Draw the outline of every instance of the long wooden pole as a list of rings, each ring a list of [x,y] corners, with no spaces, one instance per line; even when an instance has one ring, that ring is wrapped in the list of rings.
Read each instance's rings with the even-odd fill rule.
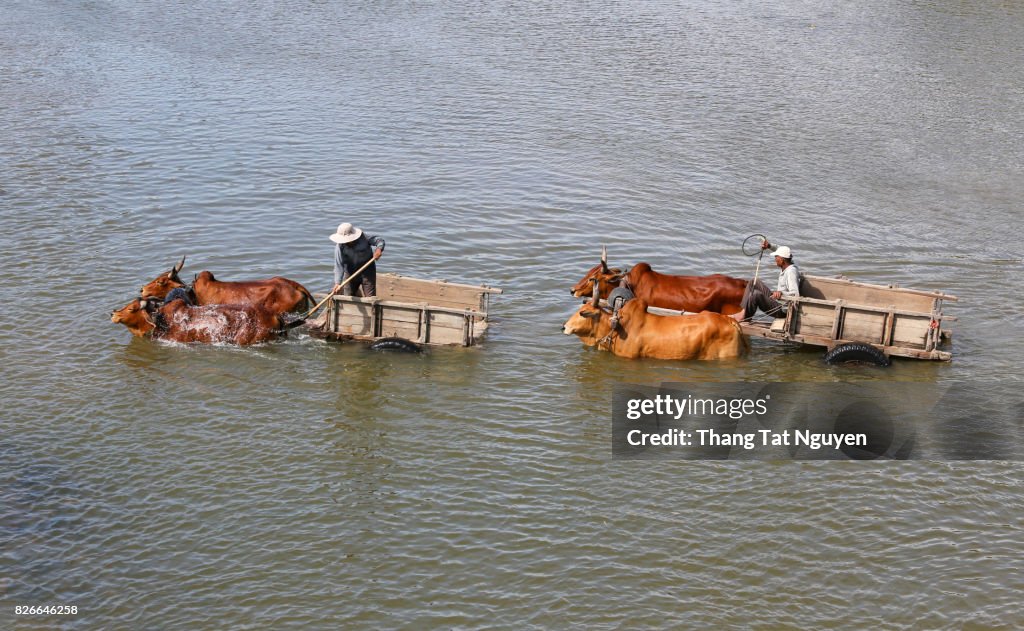
[[[753,278],[753,283],[757,283],[761,262],[765,249],[763,246],[767,239],[763,239],[761,242],[762,247],[759,254],[755,271],[755,274]]]
[[[335,295],[354,278],[358,276],[362,272],[377,260],[374,257],[355,272],[349,275],[343,282],[338,285],[321,301],[303,316],[304,320],[314,313],[325,303]]]
[[[762,250],[757,261],[755,272],[753,279],[753,282],[756,284],[758,278],[761,261],[763,254],[764,250]]]

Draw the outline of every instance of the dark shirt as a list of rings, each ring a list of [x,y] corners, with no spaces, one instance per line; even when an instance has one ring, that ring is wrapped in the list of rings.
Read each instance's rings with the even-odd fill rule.
[[[335,248],[334,265],[334,284],[337,285],[372,259],[375,249],[384,249],[386,243],[382,238],[375,236],[369,236],[364,233],[355,241],[345,244],[337,244]]]

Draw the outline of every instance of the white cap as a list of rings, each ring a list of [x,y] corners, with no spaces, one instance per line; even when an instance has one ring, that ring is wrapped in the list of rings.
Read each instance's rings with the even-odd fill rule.
[[[788,259],[792,258],[792,254],[791,249],[787,246],[780,246],[773,254],[773,256],[778,256],[783,258]]]
[[[354,227],[349,223],[342,223],[337,227],[337,232],[329,237],[333,242],[340,244],[348,243],[356,240],[362,235],[362,231],[359,229]]]

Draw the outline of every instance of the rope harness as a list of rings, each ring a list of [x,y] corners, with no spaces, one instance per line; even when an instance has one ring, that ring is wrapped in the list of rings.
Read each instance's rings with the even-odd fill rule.
[[[601,311],[611,315],[610,324],[611,328],[608,334],[599,340],[597,342],[597,347],[602,348],[606,347],[611,352],[614,342],[616,333],[619,326],[618,314],[617,310],[613,310],[601,307]]]
[[[151,334],[166,332],[169,327],[163,315],[160,311],[158,306],[151,300],[140,301],[140,306],[142,310],[143,317],[147,323],[154,327]],[[150,311],[151,305],[155,308]]]
[[[610,329],[609,333],[597,342],[598,348],[605,347],[611,352],[616,333],[620,330],[619,312],[623,305],[629,300],[633,298],[633,293],[629,289],[626,282],[624,280],[621,286],[609,294],[609,303],[611,308],[601,308],[602,311],[611,315],[610,322]]]

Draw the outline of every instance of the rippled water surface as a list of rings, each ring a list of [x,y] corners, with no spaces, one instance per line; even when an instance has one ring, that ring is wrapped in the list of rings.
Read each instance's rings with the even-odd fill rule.
[[[0,396],[0,626],[7,628],[566,628],[774,626],[856,628],[1024,625],[1021,468],[1011,463],[699,463],[610,461],[610,392],[617,382],[893,379],[976,384],[995,407],[1020,401],[1022,259],[1020,199],[1024,199],[1024,8],[1015,3],[893,2],[481,2],[77,2],[12,0],[0,12]],[[900,361],[885,372],[825,367],[816,352],[757,342],[749,359],[713,363],[636,362],[586,350],[559,330],[574,305],[567,292],[607,243],[613,265],[643,261],[676,273],[753,273],[738,244],[755,231],[792,246],[803,271],[957,294],[953,363]],[[327,344],[300,333],[281,343],[246,349],[171,346],[133,338],[107,315],[185,253],[188,275],[207,268],[227,280],[284,274],[320,292],[331,284],[331,231],[345,220],[387,239],[384,271],[503,287],[485,345],[417,356],[372,354],[359,345]],[[14,617],[15,605],[77,605],[77,617]]]

